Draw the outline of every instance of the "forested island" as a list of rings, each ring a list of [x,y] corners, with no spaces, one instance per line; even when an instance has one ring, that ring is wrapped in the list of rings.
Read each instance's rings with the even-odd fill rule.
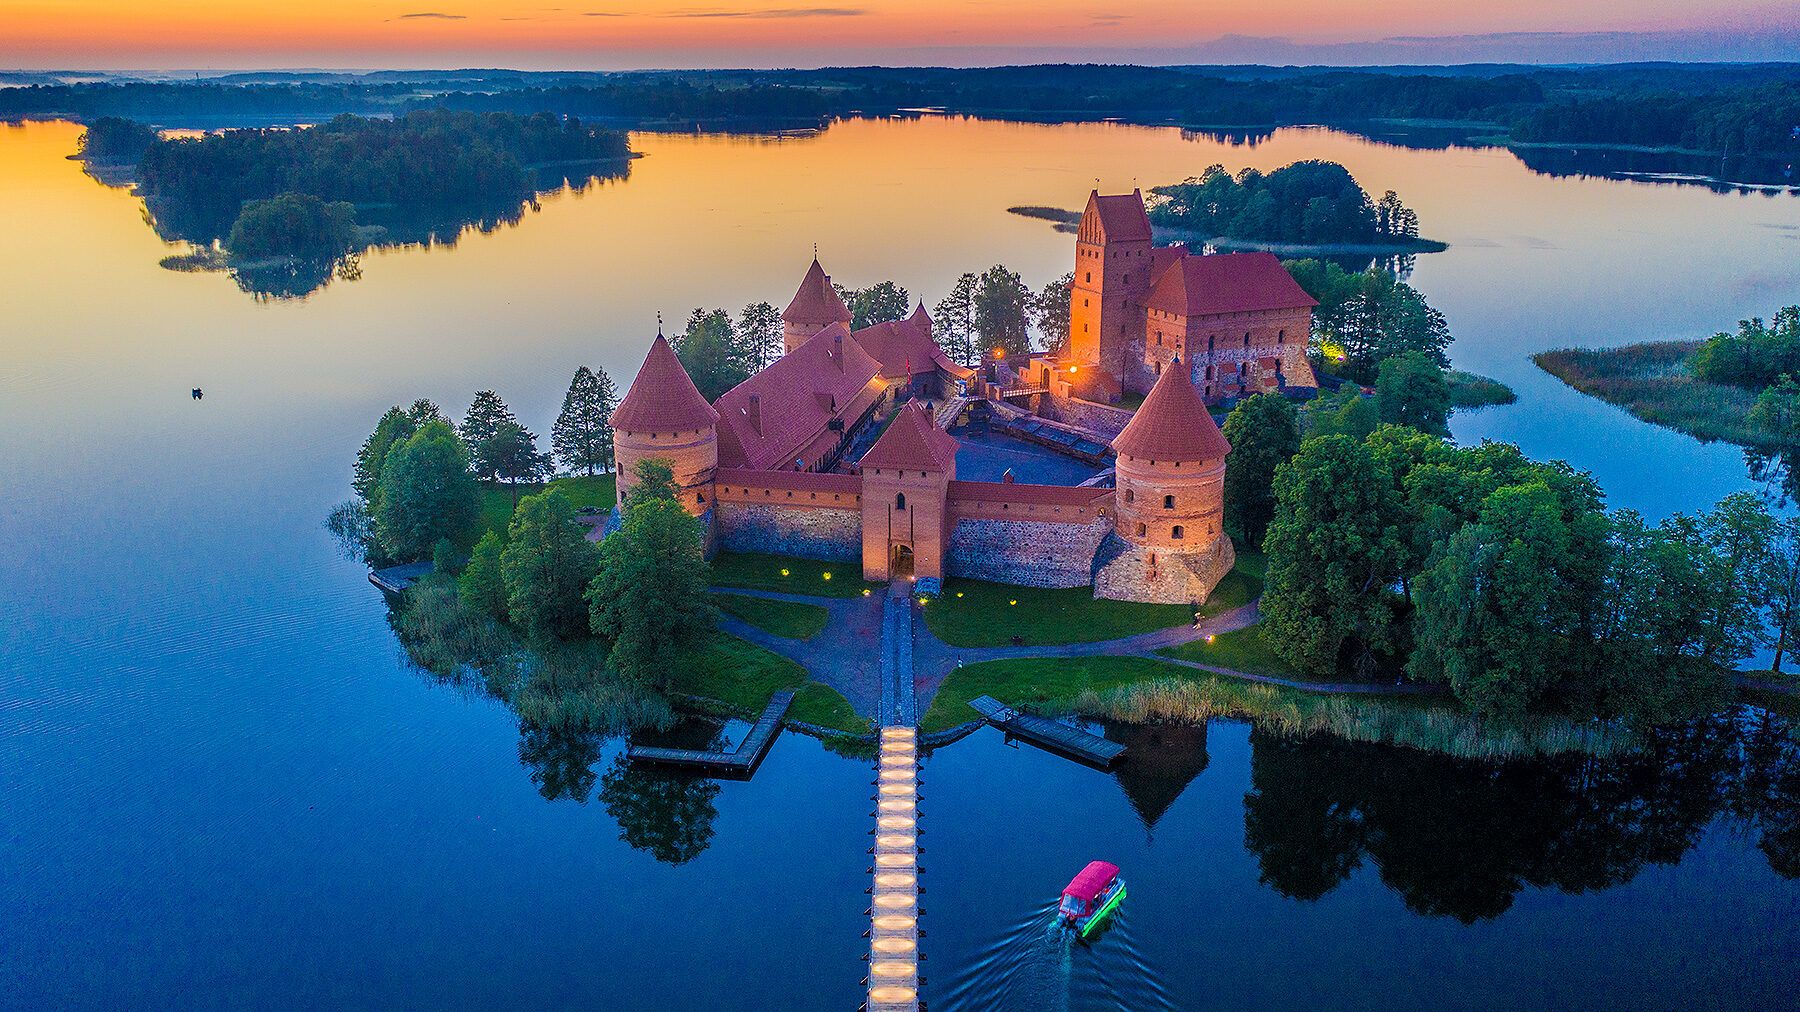
[[[991,68],[830,68],[818,70],[597,73],[489,71],[245,74],[198,82],[154,83],[127,80],[87,84],[37,84],[0,90],[0,117],[127,117],[173,124],[321,121],[339,113],[394,114],[430,107],[526,114],[549,111],[624,125],[820,126],[837,116],[892,114],[924,108],[1031,121],[1069,121],[1111,118],[1203,128],[1258,129],[1320,123],[1353,129],[1391,121],[1463,127],[1467,137],[1497,144],[1619,146],[1712,154],[1722,176],[1750,183],[1793,183],[1800,146],[1800,64],[1632,65],[1560,68],[1497,65],[1460,68],[1361,68],[1034,66]]]
[[[625,173],[630,152],[623,132],[597,128],[572,117],[418,110],[391,120],[342,115],[309,129],[235,129],[193,137],[161,138],[134,121],[105,119],[92,126],[83,154],[137,154],[136,182],[160,234],[198,246],[196,254],[169,259],[168,266],[184,269],[226,266],[260,290],[299,295],[324,282],[342,258],[376,242],[449,241],[466,225],[485,227],[517,218],[542,190]]]

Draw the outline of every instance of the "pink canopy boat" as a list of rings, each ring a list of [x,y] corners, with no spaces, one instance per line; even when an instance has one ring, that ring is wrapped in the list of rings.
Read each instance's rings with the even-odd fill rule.
[[[1073,878],[1063,892],[1058,914],[1061,921],[1074,927],[1084,937],[1113,911],[1126,895],[1126,889],[1116,865],[1102,861],[1092,861]]]

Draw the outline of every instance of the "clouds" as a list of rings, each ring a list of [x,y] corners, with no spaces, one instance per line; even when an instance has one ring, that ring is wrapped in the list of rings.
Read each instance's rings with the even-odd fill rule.
[[[692,8],[656,13],[629,15],[624,12],[604,11],[584,11],[582,17],[609,18],[633,16],[650,18],[669,19],[786,20],[792,19],[861,17],[869,13],[867,9],[844,7],[785,7],[781,8]]]
[[[417,13],[407,13],[399,15],[393,20],[435,20],[458,21],[467,19],[465,15],[436,12],[419,12]]]

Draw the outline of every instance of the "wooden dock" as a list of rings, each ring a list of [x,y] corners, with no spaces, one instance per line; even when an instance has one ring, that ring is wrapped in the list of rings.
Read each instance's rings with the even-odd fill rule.
[[[1020,711],[984,695],[973,700],[969,704],[990,724],[1004,731],[1007,735],[1027,742],[1045,750],[1103,769],[1109,769],[1119,761],[1125,751],[1125,746],[1089,732],[1045,717]]]
[[[369,574],[369,581],[388,594],[399,594],[433,571],[432,562],[419,562],[373,570]]]
[[[749,732],[735,750],[730,752],[655,747],[627,746],[627,761],[692,768],[715,774],[747,778],[752,774],[769,750],[778,732],[782,719],[794,699],[794,692],[785,690],[774,693],[765,709]]]

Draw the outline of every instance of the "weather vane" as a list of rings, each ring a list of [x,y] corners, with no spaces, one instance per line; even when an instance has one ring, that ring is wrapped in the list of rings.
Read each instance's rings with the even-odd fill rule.
[[[663,318],[662,313],[659,308],[656,314],[658,327],[658,335],[661,336],[663,331]]]

